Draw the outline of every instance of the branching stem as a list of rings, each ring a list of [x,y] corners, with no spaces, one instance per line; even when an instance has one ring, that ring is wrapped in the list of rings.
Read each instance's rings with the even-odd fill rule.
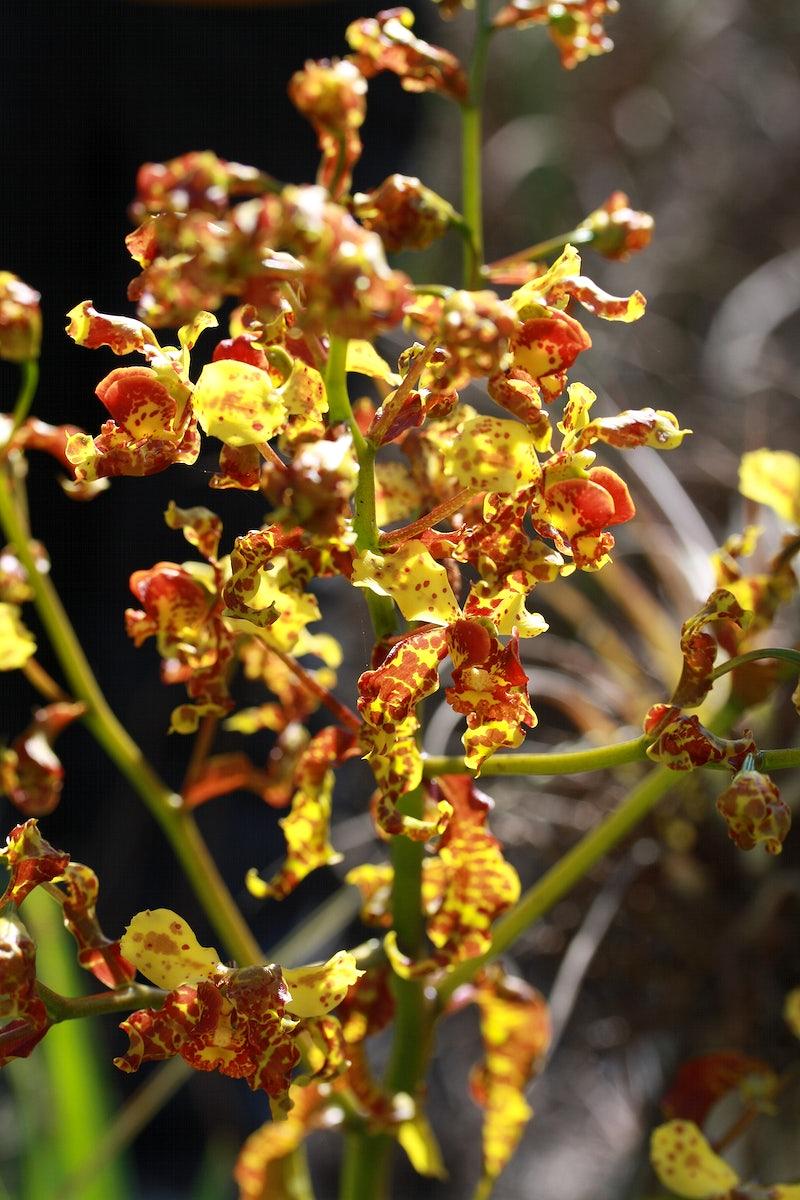
[[[94,737],[129,782],[156,820],[170,843],[209,920],[224,944],[226,952],[243,966],[261,962],[262,954],[226,885],[191,813],[182,807],[182,799],[161,781],[111,709],[99,686],[50,577],[39,572],[30,549],[25,528],[18,511],[11,478],[7,471],[0,471],[0,522],[27,573],[39,616],[52,644],[73,697],[86,705],[87,711],[82,719]]]

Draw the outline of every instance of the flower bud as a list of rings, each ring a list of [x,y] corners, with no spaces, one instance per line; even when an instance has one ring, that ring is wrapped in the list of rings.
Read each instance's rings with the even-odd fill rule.
[[[650,243],[654,227],[654,220],[650,214],[630,209],[628,195],[619,191],[614,193],[582,222],[579,228],[589,230],[593,235],[592,246],[595,251],[610,259],[626,260],[630,255],[646,248]]]
[[[729,836],[741,850],[749,850],[762,843],[769,854],[778,855],[791,824],[791,815],[788,807],[780,797],[778,789],[768,776],[752,769],[739,771],[729,786],[717,799],[717,809],[727,824]]]
[[[379,234],[387,252],[425,249],[445,233],[456,215],[450,204],[415,178],[395,173],[370,193],[357,193],[354,198],[353,213],[366,228]]]
[[[40,294],[10,272],[0,271],[0,359],[13,362],[21,362],[38,358],[40,350],[41,334],[41,311],[39,306]]]

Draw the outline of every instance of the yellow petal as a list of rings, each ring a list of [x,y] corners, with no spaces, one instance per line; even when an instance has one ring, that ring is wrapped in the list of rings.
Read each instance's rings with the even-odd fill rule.
[[[347,344],[346,367],[347,372],[360,374],[375,379],[380,379],[397,387],[401,381],[401,376],[392,370],[388,363],[381,357],[369,342],[358,339],[351,339]]]
[[[747,498],[769,506],[783,519],[793,524],[800,524],[800,457],[788,451],[774,451],[760,449],[743,455],[740,466],[739,487],[741,494]]]
[[[651,1136],[651,1163],[660,1181],[668,1189],[687,1200],[712,1200],[717,1197],[724,1197],[739,1181],[739,1177],[723,1159],[716,1155],[698,1127],[692,1121],[674,1120],[658,1127]]]
[[[786,998],[783,1011],[783,1016],[792,1032],[800,1039],[800,986],[789,992]]]
[[[123,955],[138,968],[141,974],[159,987],[172,990],[184,983],[193,983],[213,976],[220,963],[219,954],[215,948],[201,946],[190,926],[172,910],[163,909],[145,910],[135,915],[122,936],[120,944]]]
[[[478,417],[465,423],[462,431],[451,448],[451,457],[446,465],[447,473],[456,479],[461,487],[468,487],[478,491],[512,494],[531,485],[541,475],[533,436],[527,427],[516,421],[487,417]]]
[[[249,364],[230,358],[207,364],[203,369],[193,395],[193,406],[199,423],[205,432],[231,446],[257,445],[268,441],[283,427],[287,416],[284,402],[276,391],[267,372]]]
[[[349,988],[364,973],[357,968],[355,957],[350,952],[341,950],[325,963],[317,963],[294,969],[282,969],[283,978],[291,994],[291,999],[286,1005],[286,1011],[300,1018],[321,1016],[330,1012],[342,1002]]]
[[[36,651],[35,639],[22,622],[20,609],[17,605],[0,602],[0,672],[20,668]]]
[[[435,561],[421,540],[411,540],[386,557],[368,551],[355,561],[352,579],[353,584],[394,599],[406,620],[430,622],[439,625],[447,625],[460,618],[461,612],[444,567]]]

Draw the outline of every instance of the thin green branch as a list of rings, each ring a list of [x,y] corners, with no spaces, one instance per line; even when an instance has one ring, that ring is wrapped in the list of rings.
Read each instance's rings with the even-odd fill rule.
[[[489,0],[477,0],[475,37],[470,67],[468,97],[462,108],[462,216],[469,235],[465,237],[463,286],[472,290],[481,286],[484,252],[482,183],[482,107],[489,45],[494,28],[491,22]]]
[[[791,663],[800,670],[800,651],[787,648],[764,647],[750,651],[732,658],[715,667],[710,678],[715,681],[727,673],[734,670],[745,663],[765,659],[783,660]]]
[[[39,365],[37,359],[31,359],[20,363],[21,382],[11,420],[10,428],[2,450],[6,447],[17,430],[26,419],[30,411],[37,390],[39,377]]]
[[[618,766],[638,761],[647,761],[646,750],[653,740],[651,736],[645,735],[639,738],[614,745],[561,753],[521,754],[495,754],[485,761],[481,768],[481,776],[532,776],[575,775]],[[765,771],[794,768],[800,766],[800,748],[779,748],[757,751],[754,757],[758,769]],[[423,773],[425,778],[454,774],[475,774],[465,763],[462,756],[437,756],[429,755],[424,758]],[[724,771],[729,769],[727,762],[709,762],[703,769]]]
[[[377,551],[379,534],[376,515],[374,462],[377,448],[364,438],[353,415],[347,390],[346,374],[347,340],[335,336],[331,338],[325,380],[331,423],[346,423],[350,428],[359,468],[358,478],[353,498],[353,524],[357,549]],[[387,637],[394,631],[396,624],[394,605],[389,597],[381,597],[365,588],[364,594],[376,637],[380,639]]]
[[[74,997],[65,997],[53,991],[38,980],[37,989],[53,1023],[114,1013],[129,1012],[142,1008],[160,1009],[169,993],[159,988],[141,984],[132,984],[126,987],[93,994]]]
[[[560,753],[545,753],[495,754],[484,762],[481,769],[481,776],[578,774],[617,766],[646,759],[646,751],[653,739],[646,734],[637,738],[613,745]],[[424,777],[429,778],[447,774],[475,774],[465,766],[463,756],[437,756],[427,755],[424,760],[423,769]]]
[[[439,999],[443,1006],[460,986],[470,981],[488,963],[503,953],[537,920],[583,879],[592,867],[614,848],[631,830],[635,828],[676,783],[676,774],[665,768],[657,768],[648,774],[607,818],[587,834],[542,877],[493,927],[491,949],[480,957],[467,960],[454,968],[437,988]]]
[[[561,252],[567,244],[578,245],[590,245],[597,235],[588,227],[579,227],[532,245],[488,264],[485,269],[486,274],[490,276],[495,273],[528,262],[537,262]]]
[[[491,949],[485,954],[461,963],[441,981],[437,989],[440,1005],[444,1006],[458,988],[471,981],[482,968],[507,950],[534,923],[585,877],[594,865],[614,849],[652,810],[682,777],[665,767],[658,767],[650,772],[635,786],[622,803],[597,826],[589,832],[528,890],[493,926]],[[741,710],[735,701],[728,700],[709,722],[709,728],[718,735],[726,732]]]

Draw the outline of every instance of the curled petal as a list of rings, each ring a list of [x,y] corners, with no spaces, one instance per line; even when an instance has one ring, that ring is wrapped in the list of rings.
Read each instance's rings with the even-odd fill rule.
[[[211,151],[194,151],[177,157],[164,163],[145,163],[139,169],[136,181],[136,198],[130,209],[134,220],[141,220],[147,213],[178,212],[197,209],[220,215],[225,212],[230,198],[242,195],[256,195],[272,188],[275,182],[256,168],[221,159]]]
[[[339,748],[331,743],[330,734],[339,730],[324,730],[314,738],[298,762],[294,778],[300,786],[294,794],[290,813],[279,822],[285,838],[287,850],[286,857],[277,875],[267,882],[260,878],[254,869],[247,874],[247,887],[251,894],[261,898],[283,899],[292,892],[307,875],[320,867],[337,863],[343,858],[330,843],[331,803],[335,777],[329,765],[337,760]],[[307,769],[308,760],[318,760],[321,743],[326,747],[327,761],[323,759],[320,770],[310,773]]]
[[[177,506],[174,501],[170,501],[164,516],[167,526],[172,529],[182,529],[187,542],[197,548],[203,556],[211,562],[215,561],[222,532],[222,520],[210,510],[201,506],[184,509]]]
[[[603,24],[603,14],[616,12],[619,7],[618,0],[544,0],[512,0],[496,14],[493,24],[499,28],[524,28],[532,24],[544,24],[559,53],[562,67],[572,69],[590,57],[609,52],[613,47],[613,43],[606,33]]]
[[[384,70],[389,70],[399,76],[403,87],[412,92],[438,91],[459,102],[466,98],[468,85],[466,74],[457,58],[448,51],[417,38],[412,31],[414,16],[409,8],[399,7],[383,11],[374,18],[364,18],[351,23],[346,32],[346,38],[354,54],[353,58],[362,73],[369,78]]]
[[[631,254],[644,250],[651,242],[654,226],[654,219],[649,213],[632,210],[628,196],[620,191],[616,191],[597,209],[582,222],[580,228],[588,229],[592,234],[592,249],[608,259],[627,260]]]
[[[49,882],[61,876],[69,863],[69,855],[56,849],[40,835],[36,819],[32,818],[11,830],[5,847],[0,854],[10,872],[10,877],[5,891],[0,899],[0,907],[9,902],[19,906],[31,891],[43,882]]]
[[[83,490],[80,498],[86,498],[86,485],[94,484],[105,478],[119,476],[148,476],[162,471],[175,464],[191,465],[196,461],[200,450],[200,440],[195,420],[191,419],[180,439],[176,441],[172,436],[163,437],[153,436],[134,438],[110,420],[103,425],[99,436],[93,439],[89,435],[78,433],[68,437],[65,453],[67,459],[73,467],[77,483]]]
[[[519,660],[518,638],[512,638],[505,648],[484,625],[475,620],[460,620],[452,626],[449,635],[450,652],[453,664],[452,685],[446,692],[447,701],[454,710],[467,715],[467,729],[463,739],[466,753],[465,762],[469,768],[479,772],[482,762],[499,748],[519,746],[525,737],[524,726],[534,727],[538,721],[528,698],[528,678]]]
[[[125,1054],[114,1059],[114,1065],[126,1073],[136,1072],[143,1061],[162,1061],[175,1056],[182,1048],[198,1012],[196,989],[188,985],[172,991],[161,1010],[146,1009],[134,1011],[119,1027],[128,1035],[129,1045]]]
[[[644,314],[647,302],[641,292],[637,291],[626,297],[615,297],[605,292],[586,277],[580,276],[563,280],[554,290],[554,296],[565,295],[576,300],[594,315],[604,319],[630,323],[640,319]]]
[[[672,698],[672,702],[679,707],[695,707],[700,704],[710,690],[713,682],[712,675],[717,649],[716,639],[704,630],[705,625],[719,621],[731,622],[741,632],[746,629],[750,621],[750,614],[744,611],[733,594],[725,589],[717,589],[711,594],[703,607],[681,626],[681,649],[684,659],[681,677]]]
[[[358,682],[359,695],[358,708],[365,720],[377,729],[390,729],[408,721],[417,703],[438,689],[438,666],[447,653],[447,636],[445,630],[428,628],[413,633],[396,644],[377,669],[363,673]]]
[[[313,124],[322,158],[316,182],[329,190],[334,200],[349,190],[353,168],[361,156],[362,146],[359,130],[366,115],[367,81],[354,63],[347,60],[308,61],[303,69],[292,76],[288,89],[289,97],[298,109]]]
[[[672,770],[686,771],[712,763],[727,762],[734,766],[741,765],[748,754],[754,753],[755,745],[751,737],[747,736],[734,740],[727,740],[718,737],[702,725],[696,715],[686,716],[675,706],[656,704],[649,709],[644,722],[644,732],[654,736],[654,740],[647,750],[648,757]]]
[[[131,982],[136,976],[136,967],[123,956],[119,941],[108,939],[103,933],[96,916],[96,903],[99,885],[95,872],[82,864],[70,862],[58,882],[63,895],[62,905],[65,925],[74,938],[78,946],[78,960],[80,965],[108,987],[119,987]]]
[[[474,998],[479,1007],[484,1059],[471,1072],[470,1087],[473,1098],[485,1111],[483,1138],[483,1179],[487,1182],[495,1180],[505,1167],[517,1146],[532,1113],[525,1099],[525,1088],[543,1061],[551,1036],[548,1007],[540,993],[523,981],[493,969],[475,991]]]
[[[666,411],[645,408],[638,410],[628,410],[611,417],[599,418],[586,424],[575,437],[564,441],[564,448],[579,451],[588,447],[598,440],[618,448],[626,449],[642,446],[663,450],[673,449],[681,445],[683,438],[692,431],[680,428],[676,415]]]
[[[58,803],[63,785],[64,769],[54,750],[54,741],[60,732],[86,712],[83,703],[54,703],[35,711],[33,722],[14,741],[9,751],[4,752],[0,758],[0,786],[15,806],[26,816],[42,816],[52,812]]]
[[[150,437],[175,438],[175,420],[177,412],[176,400],[151,367],[124,367],[115,369],[97,385],[96,393],[112,417],[116,425],[134,440]]]
[[[159,344],[151,329],[141,322],[132,318],[108,315],[97,312],[90,300],[86,300],[66,314],[70,321],[65,331],[77,344],[92,349],[107,345],[115,355],[122,356],[136,351],[144,353],[147,347],[160,351]]]
[[[362,731],[361,742],[379,788],[374,813],[378,830],[386,836],[404,835],[415,841],[425,841],[442,833],[446,827],[451,811],[450,803],[441,801],[420,818],[402,813],[398,806],[403,797],[417,788],[422,780],[422,758],[415,735],[417,724],[415,717],[411,717],[400,727],[376,728],[366,725]]]
[[[261,475],[262,459],[258,448],[253,445],[238,447],[231,447],[223,444],[220,452],[219,471],[210,478],[209,486],[216,489],[225,489],[234,488],[240,490],[258,491]]]
[[[425,249],[445,233],[458,216],[450,204],[414,177],[394,173],[370,193],[357,193],[353,198],[353,211],[361,223],[368,229],[378,234],[388,252]]]
[[[511,350],[515,367],[522,370],[533,380],[541,386],[546,401],[552,401],[562,392],[566,382],[566,372],[580,354],[592,345],[590,335],[575,318],[566,313],[553,309],[542,309],[539,315],[529,315],[517,329],[511,341]]]
[[[525,424],[529,428],[534,440],[535,449],[543,453],[550,450],[552,430],[549,418],[542,408],[542,392],[532,376],[519,365],[492,375],[488,381],[488,392],[495,402]]]
[[[464,617],[471,619],[489,619],[500,634],[509,636],[516,633],[521,637],[537,636],[550,628],[541,613],[531,613],[526,606],[526,598],[537,581],[531,573],[519,569],[494,582],[482,581],[473,584],[464,606]]]

